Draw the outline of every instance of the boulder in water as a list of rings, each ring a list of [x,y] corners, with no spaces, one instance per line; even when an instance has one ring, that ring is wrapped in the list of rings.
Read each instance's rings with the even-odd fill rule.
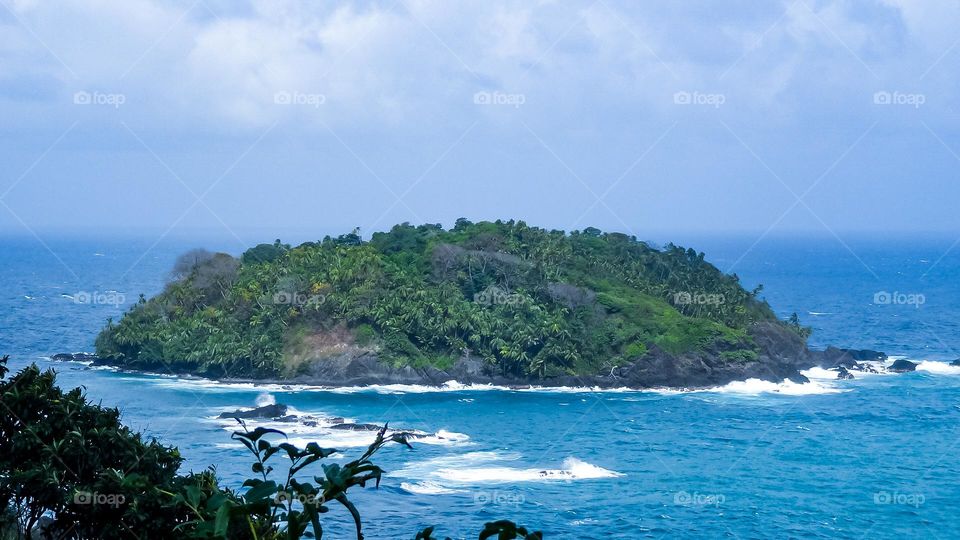
[[[225,412],[220,414],[218,418],[223,419],[237,418],[238,419],[267,419],[278,418],[286,416],[288,406],[281,404],[271,404],[245,411],[238,410],[231,412]]]
[[[838,372],[837,379],[845,380],[854,379],[854,375],[848,371],[846,367],[840,366]]]
[[[902,373],[915,371],[917,364],[913,362],[903,359],[898,359],[887,370],[896,373]]]
[[[950,365],[952,366],[956,366],[960,367],[960,359],[959,359],[952,361]]]

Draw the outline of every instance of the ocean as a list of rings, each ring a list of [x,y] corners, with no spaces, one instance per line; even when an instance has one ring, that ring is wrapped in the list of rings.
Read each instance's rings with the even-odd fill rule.
[[[814,331],[810,343],[876,349],[921,363],[916,373],[864,376],[841,382],[815,369],[808,385],[741,382],[706,391],[599,391],[571,388],[520,391],[450,384],[442,389],[402,386],[331,389],[226,384],[161,374],[137,375],[48,360],[56,352],[91,351],[97,331],[139,297],[160,292],[176,255],[196,246],[237,252],[236,242],[136,239],[0,237],[0,353],[10,355],[14,370],[33,362],[56,369],[62,387],[84,386],[91,400],[121,409],[123,422],[182,450],[185,471],[215,466],[223,482],[237,487],[249,470],[249,458],[228,436],[235,426],[215,418],[220,412],[274,401],[290,405],[298,413],[421,430],[431,435],[413,443],[413,450],[389,445],[375,459],[387,472],[379,488],[359,489],[353,496],[363,517],[368,538],[410,538],[427,524],[454,538],[473,538],[486,520],[511,519],[558,539],[627,538],[951,538],[960,530],[960,466],[956,457],[960,436],[960,369],[947,363],[960,357],[960,249],[951,238],[792,238],[716,237],[687,241],[721,269],[736,272],[748,288],[763,283],[763,294],[782,318],[796,312]],[[317,426],[284,426],[295,443],[315,442],[345,450],[333,460],[355,457],[373,437],[368,433],[330,430],[322,420]],[[337,509],[327,515],[325,538],[348,538],[352,533],[347,512]]]

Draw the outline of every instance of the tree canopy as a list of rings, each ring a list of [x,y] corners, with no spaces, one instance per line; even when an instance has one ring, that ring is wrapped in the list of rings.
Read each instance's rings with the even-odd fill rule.
[[[292,360],[316,336],[331,335],[377,354],[380,359],[399,365],[447,367],[464,354],[483,359],[491,370],[505,375],[530,378],[597,373],[639,358],[654,345],[673,354],[707,349],[724,351],[731,359],[748,362],[757,350],[747,331],[753,322],[776,319],[768,305],[757,297],[761,289],[745,291],[736,275],[726,275],[704,260],[704,254],[670,244],[660,250],[627,235],[590,228],[569,233],[527,226],[523,221],[472,222],[460,218],[449,231],[438,224],[399,224],[364,241],[359,231],[294,247],[280,243],[261,244],[242,254],[239,261],[225,254],[204,256],[186,273],[178,260],[179,277],[158,296],[135,304],[117,323],[111,321],[97,339],[97,354],[103,358],[133,368],[165,367],[213,375],[290,376],[304,366]]]

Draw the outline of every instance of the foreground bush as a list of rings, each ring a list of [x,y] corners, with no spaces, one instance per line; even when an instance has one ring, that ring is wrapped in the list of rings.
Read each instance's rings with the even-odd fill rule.
[[[237,492],[219,485],[213,470],[180,476],[177,471],[183,461],[177,449],[143,438],[120,423],[118,410],[89,403],[79,387],[66,393],[56,386],[54,370],[43,371],[33,364],[8,379],[7,356],[0,361],[0,539],[172,538],[291,539],[323,537],[322,517],[334,504],[342,507],[352,516],[358,540],[363,538],[360,511],[348,498],[349,489],[379,483],[383,472],[370,458],[390,441],[409,446],[406,440],[397,435],[386,437],[386,425],[360,457],[345,464],[321,464],[321,473],[306,479],[311,466],[339,451],[312,443],[302,449],[267,439],[283,439],[283,432],[262,428],[251,431],[244,426],[231,437],[243,444],[255,458],[250,469],[254,474]],[[507,521],[488,523],[478,537],[505,539],[543,537]],[[416,539],[435,540],[432,527],[416,534]],[[286,463],[281,473],[274,469],[279,457]]]

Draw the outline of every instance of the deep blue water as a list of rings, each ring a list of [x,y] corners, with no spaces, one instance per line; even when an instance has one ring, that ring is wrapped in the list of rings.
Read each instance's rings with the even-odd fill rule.
[[[361,422],[390,422],[392,426],[447,432],[441,444],[415,444],[413,451],[391,446],[376,458],[389,472],[380,487],[355,494],[371,538],[411,538],[416,529],[434,523],[452,537],[474,537],[482,522],[507,517],[543,530],[549,538],[727,537],[732,538],[837,538],[954,537],[959,529],[960,467],[957,463],[960,371],[927,362],[929,371],[840,382],[824,381],[802,388],[750,386],[698,393],[456,391],[434,392],[382,388],[377,391],[315,391],[229,386],[157,376],[123,374],[45,361],[43,357],[56,352],[90,350],[97,330],[141,294],[158,293],[175,256],[198,243],[167,239],[150,249],[153,240],[44,239],[46,247],[34,238],[0,238],[0,351],[12,355],[15,369],[32,361],[58,369],[62,386],[84,385],[91,399],[122,409],[124,422],[179,448],[187,459],[184,469],[198,470],[214,463],[225,482],[237,484],[248,463],[241,449],[231,445],[228,427],[210,419],[219,412],[271,398],[309,414],[342,416]],[[847,247],[832,238],[766,239],[743,256],[756,238],[705,239],[692,243],[724,271],[732,266],[748,286],[764,283],[764,295],[782,317],[796,311],[814,330],[813,343],[875,348],[921,362],[959,358],[960,250],[947,252],[954,239],[847,239]],[[291,436],[345,449],[348,456],[359,452],[365,437],[308,428]],[[345,512],[334,510],[326,537],[346,539]],[[541,470],[569,472],[554,479],[541,478]],[[231,249],[227,241],[199,243],[210,248]]]

